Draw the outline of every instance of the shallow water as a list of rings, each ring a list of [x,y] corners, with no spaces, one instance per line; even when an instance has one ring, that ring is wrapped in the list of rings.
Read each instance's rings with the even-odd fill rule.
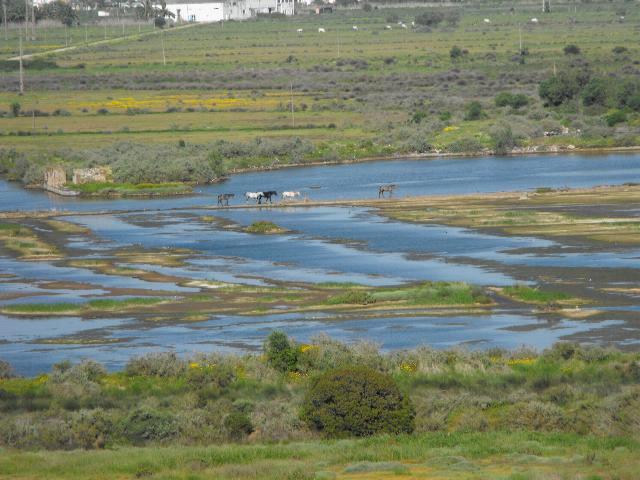
[[[636,153],[623,154],[571,154],[492,157],[440,158],[424,160],[392,160],[341,165],[291,168],[264,172],[233,175],[226,183],[196,188],[201,195],[182,197],[147,199],[92,200],[58,196],[39,191],[21,189],[19,185],[0,180],[0,204],[9,210],[47,210],[52,209],[78,211],[145,209],[163,209],[216,203],[215,195],[224,192],[236,193],[236,197],[231,203],[242,203],[244,192],[270,190],[283,191],[292,190],[299,191],[314,200],[369,198],[376,197],[378,185],[385,183],[397,184],[396,195],[456,194],[465,193],[525,190],[540,187],[584,187],[606,184],[618,184],[640,180],[640,155]]]
[[[596,248],[534,238],[486,234],[463,228],[395,222],[376,215],[373,209],[334,207],[205,211],[201,210],[163,211],[169,208],[214,204],[214,195],[222,191],[301,190],[313,199],[368,198],[377,196],[377,184],[393,182],[398,185],[397,195],[468,193],[564,186],[577,187],[640,180],[640,154],[595,156],[573,155],[527,157],[390,161],[326,167],[301,168],[233,176],[226,184],[203,187],[204,196],[131,200],[82,200],[56,197],[37,191],[29,191],[0,180],[0,201],[10,209],[63,209],[86,211],[108,209],[145,210],[137,213],[70,216],[63,219],[89,227],[91,235],[67,235],[65,245],[75,259],[110,257],[117,248],[157,251],[167,247],[193,250],[183,266],[117,263],[182,279],[207,280],[263,286],[276,281],[301,282],[352,282],[375,286],[426,280],[464,281],[472,284],[498,286],[520,282],[557,283],[590,292],[613,286],[637,287],[640,249],[613,247]],[[381,317],[319,313],[213,317],[203,322],[149,322],[143,314],[133,318],[83,319],[75,317],[15,318],[0,315],[0,357],[10,361],[23,374],[34,374],[48,369],[55,361],[93,358],[112,368],[121,368],[130,357],[152,351],[172,349],[184,355],[198,351],[258,349],[267,333],[278,327],[303,342],[322,332],[345,342],[367,339],[390,349],[430,345],[440,349],[462,344],[472,348],[532,346],[542,349],[562,337],[638,349],[640,342],[637,294],[601,294],[609,297],[592,307],[603,312],[582,320],[533,313],[532,308],[511,307],[482,315],[413,316],[403,311]],[[142,289],[150,292],[196,292],[200,289],[181,286],[171,281],[149,281],[121,275],[106,275],[83,268],[66,266],[64,261],[26,262],[0,255],[0,274],[12,275],[0,281],[0,304],[36,302],[85,301],[114,289]],[[289,230],[286,234],[264,235],[245,233],[241,228],[261,219],[271,221]],[[90,289],[44,288],[40,284],[55,281],[87,284]],[[92,339],[90,345],[64,343],[64,338]],[[37,344],[32,342],[62,338],[62,343]],[[225,222],[205,221],[200,217],[213,215]],[[637,215],[637,211],[627,208],[625,215]]]

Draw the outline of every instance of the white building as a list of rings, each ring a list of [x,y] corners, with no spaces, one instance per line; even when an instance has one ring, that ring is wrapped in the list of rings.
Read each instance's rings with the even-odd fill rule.
[[[267,14],[278,13],[292,16],[295,12],[294,0],[225,0],[222,2],[216,2],[209,0],[169,0],[166,5],[166,8],[175,15],[174,20],[177,22],[215,22],[223,20],[240,20],[252,18],[260,14]]]
[[[224,19],[224,3],[220,2],[212,2],[209,0],[169,0],[166,5],[167,10],[171,12],[175,15],[174,20],[177,22],[216,22]]]
[[[294,0],[226,0],[224,4],[224,20],[239,20],[251,18],[261,14],[265,14],[278,13],[288,15],[292,15],[295,13]]]

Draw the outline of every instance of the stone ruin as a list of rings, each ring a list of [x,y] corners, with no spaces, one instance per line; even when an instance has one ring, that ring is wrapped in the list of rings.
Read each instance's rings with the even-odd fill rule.
[[[74,169],[72,181],[73,184],[81,184],[97,182],[104,183],[112,183],[112,171],[110,167],[92,167],[94,168]]]
[[[59,166],[50,166],[46,168],[44,175],[44,188],[52,190],[63,189],[66,183],[66,173],[63,167]]]

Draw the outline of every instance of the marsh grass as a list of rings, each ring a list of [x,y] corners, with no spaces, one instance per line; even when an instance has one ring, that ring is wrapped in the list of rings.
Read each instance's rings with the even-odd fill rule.
[[[514,299],[529,303],[544,304],[549,303],[566,301],[572,299],[571,296],[563,292],[542,290],[536,287],[531,287],[524,285],[515,285],[502,288],[502,293]]]
[[[103,311],[112,311],[123,310],[131,308],[153,306],[167,301],[167,299],[159,297],[136,297],[124,299],[99,299],[91,300],[85,303],[44,303],[20,304],[6,305],[1,310],[10,314],[51,314],[74,313],[83,313]]]

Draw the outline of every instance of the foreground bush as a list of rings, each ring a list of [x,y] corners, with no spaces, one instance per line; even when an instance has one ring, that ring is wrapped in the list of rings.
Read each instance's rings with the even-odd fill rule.
[[[381,433],[411,433],[414,429],[414,421],[415,413],[410,401],[401,394],[393,378],[366,367],[349,367],[330,371],[321,375],[313,381],[305,398],[301,416],[310,427],[330,437],[365,436]]]

